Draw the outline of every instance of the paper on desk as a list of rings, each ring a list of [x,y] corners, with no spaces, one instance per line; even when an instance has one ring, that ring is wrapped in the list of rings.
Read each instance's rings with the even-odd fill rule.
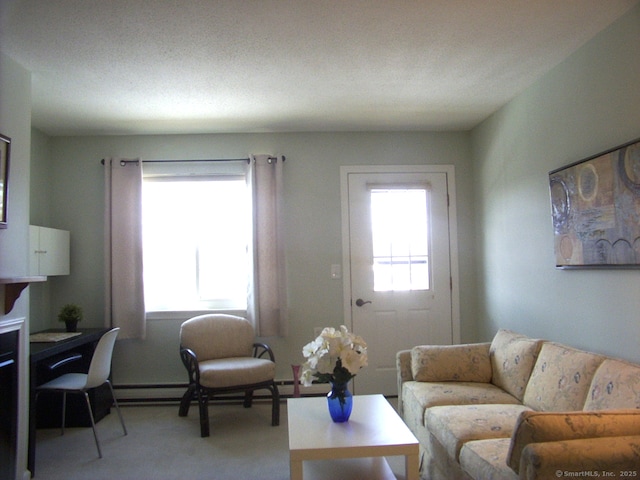
[[[29,338],[31,343],[52,343],[68,339],[77,336],[81,335],[82,332],[41,332],[39,333],[31,334]]]

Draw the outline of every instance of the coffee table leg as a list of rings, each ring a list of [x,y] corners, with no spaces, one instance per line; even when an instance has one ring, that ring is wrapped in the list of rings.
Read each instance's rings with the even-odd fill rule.
[[[407,480],[419,480],[419,474],[418,469],[419,465],[418,454],[411,454],[405,456],[405,472]]]
[[[303,480],[303,464],[302,460],[294,460],[290,455],[290,480]]]

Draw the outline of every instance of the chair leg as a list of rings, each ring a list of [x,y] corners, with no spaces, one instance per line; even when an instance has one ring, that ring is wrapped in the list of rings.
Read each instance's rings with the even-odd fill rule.
[[[245,393],[244,400],[243,404],[244,408],[249,408],[252,406],[253,396],[253,390],[246,390]]]
[[[62,407],[61,428],[61,435],[64,435],[66,416],[66,400],[67,392],[63,390],[62,395],[63,393]]]
[[[201,437],[209,437],[210,435],[209,419],[208,412],[208,394],[204,392],[200,389],[196,389],[198,400],[199,408],[199,412],[201,432]]]
[[[95,424],[94,417],[92,411],[88,393],[85,391],[82,393],[84,394],[87,407],[91,422],[94,436],[97,449],[98,450],[99,458],[102,458],[102,455],[99,441]]]
[[[195,384],[190,384],[188,387],[181,400],[179,410],[179,417],[186,417],[188,414],[191,402],[194,396],[195,391],[196,387]]]
[[[276,384],[274,382],[270,389],[272,393],[272,426],[278,426],[280,421],[280,404],[279,391]]]
[[[107,379],[106,383],[107,383],[110,389],[114,404],[122,426],[125,437],[128,433],[126,429],[120,409],[116,398],[114,392],[111,382]]]

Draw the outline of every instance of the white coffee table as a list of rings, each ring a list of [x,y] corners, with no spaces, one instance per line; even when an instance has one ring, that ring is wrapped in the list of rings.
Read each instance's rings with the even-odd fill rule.
[[[353,409],[349,422],[334,424],[329,415],[326,398],[320,397],[287,399],[290,462],[290,480],[308,480],[312,478],[351,479],[365,478],[370,479],[396,479],[384,456],[405,456],[405,480],[418,480],[418,441],[383,395],[355,395]]]

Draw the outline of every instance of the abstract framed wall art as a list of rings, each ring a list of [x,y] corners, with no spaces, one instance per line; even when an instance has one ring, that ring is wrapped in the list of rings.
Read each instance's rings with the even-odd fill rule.
[[[10,146],[11,142],[10,138],[0,134],[0,229],[7,229],[7,206],[8,190],[9,168]]]
[[[640,268],[640,138],[631,142],[548,173],[551,202],[556,266],[560,268]]]

